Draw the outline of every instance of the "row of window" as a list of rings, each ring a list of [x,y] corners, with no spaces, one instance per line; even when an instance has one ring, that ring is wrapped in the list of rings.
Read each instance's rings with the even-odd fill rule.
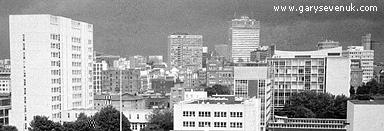
[[[77,37],[72,37],[72,42],[77,43],[81,43],[81,38]]]
[[[51,48],[54,49],[60,49],[60,43],[51,43]]]
[[[211,117],[211,112],[207,111],[199,111],[198,114],[199,117]],[[195,117],[195,111],[183,111],[183,116],[186,117]],[[214,117],[227,117],[227,112],[214,112]],[[230,117],[243,117],[243,112],[230,112]]]
[[[72,75],[80,75],[81,74],[81,70],[72,70]]]
[[[60,67],[61,65],[60,61],[51,61],[51,66],[55,66]]]
[[[228,127],[227,126],[227,122],[213,122],[213,127],[224,128]],[[241,122],[230,122],[230,128],[243,128],[243,123]],[[183,121],[183,127],[194,127],[196,126],[194,121]],[[198,127],[211,127],[211,122],[198,122]]]
[[[72,90],[75,91],[80,91],[81,90],[81,86],[72,86]]]
[[[81,54],[72,54],[72,59],[81,59]]]
[[[73,94],[72,97],[73,99],[77,99],[81,98],[81,94]]]
[[[55,78],[57,79],[51,79],[51,83],[54,84],[61,84],[61,79],[59,78]]]
[[[51,57],[54,58],[60,58],[60,52],[51,52]]]
[[[81,46],[78,46],[72,45],[72,50],[75,51],[81,51]]]
[[[51,75],[61,75],[61,70],[51,70]]]
[[[61,41],[60,40],[60,35],[58,34],[50,34],[50,39],[55,40]]]
[[[58,96],[52,96],[52,101],[61,101],[61,96],[60,95]]]
[[[52,88],[51,89],[52,94],[53,93],[58,93],[56,92],[61,93],[61,87],[54,87]]]
[[[81,78],[72,78],[72,83],[81,83]]]
[[[72,62],[72,66],[75,67],[81,67],[81,62]]]
[[[61,104],[55,104],[57,105],[52,105],[52,110],[61,110]]]

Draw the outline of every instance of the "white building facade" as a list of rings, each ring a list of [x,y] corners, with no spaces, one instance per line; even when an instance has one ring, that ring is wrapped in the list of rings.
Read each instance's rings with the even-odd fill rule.
[[[335,48],[325,49],[314,51],[276,51],[274,57],[268,60],[270,66],[271,76],[273,80],[274,92],[273,98],[275,107],[283,107],[289,99],[288,99],[293,93],[297,93],[308,90],[323,93],[327,92],[335,95],[339,95],[343,94],[349,97],[350,79],[350,60],[346,57],[342,57],[342,47],[337,47]]]
[[[363,101],[355,100],[351,100],[347,102],[347,123],[350,125],[347,125],[347,131],[380,131],[384,129],[384,116],[383,112],[384,108],[384,101],[382,100],[361,100]]]
[[[231,100],[224,98],[209,98],[209,99],[190,101],[184,101],[179,103],[174,106],[174,131],[192,131],[190,130],[199,131],[209,130],[232,131],[260,131],[260,125],[255,123],[260,123],[260,99],[256,98],[252,98],[245,101]]]
[[[229,30],[230,35],[231,51],[232,56],[231,57],[234,63],[242,62],[249,62],[250,60],[250,56],[251,52],[255,50],[259,47],[260,37],[260,22],[255,20],[256,19],[251,19],[247,16],[241,16],[241,18],[239,19],[233,19],[231,22],[231,26]]]
[[[12,70],[11,74],[12,84],[14,88],[11,93],[12,109],[10,115],[10,124],[15,126],[20,130],[27,130],[30,122],[34,116],[39,115],[46,116],[55,121],[61,121],[63,110],[82,108],[92,108],[93,104],[93,90],[92,77],[93,55],[93,26],[94,25],[58,16],[47,15],[10,15],[10,48],[11,66]]]

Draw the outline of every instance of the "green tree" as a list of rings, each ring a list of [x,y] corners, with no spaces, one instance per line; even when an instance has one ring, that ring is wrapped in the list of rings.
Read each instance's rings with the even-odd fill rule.
[[[150,126],[148,126],[142,130],[148,131],[149,130],[163,131],[162,130],[166,131],[173,130],[173,111],[170,109],[155,109],[151,115],[149,117],[148,121]]]
[[[350,88],[349,92],[351,97],[353,98],[354,97],[356,92],[354,87],[352,86],[350,86]]]
[[[304,117],[309,118],[313,117],[320,118],[336,118],[345,119],[346,117],[346,104],[348,99],[347,97],[343,95],[335,96],[328,93],[317,93],[313,91],[304,91],[306,92],[296,93],[292,94],[289,100],[288,104],[286,104],[282,111],[277,113],[277,114],[282,115],[286,115],[290,117]]]
[[[205,91],[207,91],[207,95],[210,96],[218,94],[219,95],[227,95],[231,94],[231,89],[229,87],[217,84],[216,84],[211,87],[209,87],[205,88]]]
[[[74,122],[67,122],[63,123],[63,128],[64,126],[65,131],[96,131],[92,125],[92,118],[88,117],[83,113],[80,113],[76,121]]]
[[[366,83],[366,85],[369,89],[369,93],[373,95],[377,94],[378,92],[379,85],[377,81],[375,79],[371,79],[370,81]]]
[[[370,90],[368,86],[364,85],[360,86],[359,86],[356,91],[356,94],[359,95],[369,94],[370,92]]]
[[[97,130],[104,131],[119,131],[120,125],[120,112],[111,106],[108,106],[103,108],[93,116],[93,120],[95,124]],[[124,114],[122,114],[123,131],[130,131],[130,123]]]
[[[0,125],[0,131],[18,131],[16,127],[14,126],[4,126]]]
[[[62,131],[64,130],[61,124],[57,122],[54,122],[48,119],[47,117],[43,116],[34,116],[34,119],[31,121],[29,131]]]

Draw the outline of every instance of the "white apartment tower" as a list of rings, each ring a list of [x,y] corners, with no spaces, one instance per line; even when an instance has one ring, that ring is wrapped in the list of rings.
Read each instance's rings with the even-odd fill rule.
[[[242,62],[249,62],[250,60],[250,56],[251,52],[255,50],[259,47],[260,35],[260,22],[250,18],[246,16],[242,16],[241,19],[233,19],[231,22],[231,26],[229,31],[230,35],[231,49],[232,58],[233,62],[237,63]]]
[[[373,73],[374,57],[374,50],[368,50],[364,49],[367,47],[363,46],[348,46],[348,49],[343,51],[343,55],[350,58],[351,61],[358,61],[361,63],[361,67],[363,71],[362,82],[366,83],[370,81],[373,77]]]
[[[13,89],[11,93],[12,109],[10,115],[10,124],[15,126],[20,130],[27,130],[30,122],[34,116],[39,115],[46,116],[55,121],[60,121],[65,114],[61,114],[64,110],[85,108],[92,108],[93,102],[92,68],[93,64],[93,25],[63,17],[44,14],[39,15],[10,15],[9,19],[10,29],[10,48],[11,66],[12,70],[11,75]]]

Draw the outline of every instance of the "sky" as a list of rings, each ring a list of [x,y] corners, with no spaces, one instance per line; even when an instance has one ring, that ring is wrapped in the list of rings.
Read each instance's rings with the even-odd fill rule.
[[[260,21],[261,25],[260,40],[261,45],[266,45],[275,44],[279,50],[314,50],[318,41],[329,40],[339,41],[343,46],[360,45],[361,41],[361,36],[367,33],[371,33],[374,41],[384,42],[384,2],[381,0],[0,0],[0,58],[9,58],[9,15],[24,14],[49,14],[67,17],[77,20],[86,22],[94,25],[94,49],[107,54],[118,55],[125,57],[136,55],[167,55],[167,36],[175,32],[185,32],[191,34],[203,35],[203,39],[204,45],[212,49],[215,44],[222,44],[227,43],[228,23],[231,19],[245,15]],[[314,5],[350,5],[350,2],[357,6],[364,5],[379,7],[377,12],[307,12],[303,13],[293,12],[275,12],[272,6],[283,5],[293,5],[297,6]]]

